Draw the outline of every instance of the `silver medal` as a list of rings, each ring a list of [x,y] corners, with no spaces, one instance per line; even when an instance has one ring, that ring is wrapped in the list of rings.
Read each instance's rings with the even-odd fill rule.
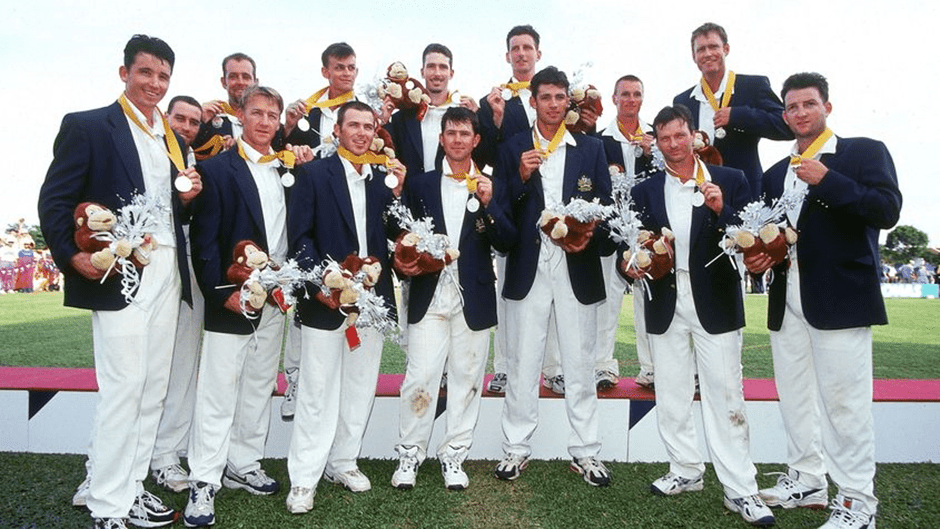
[[[297,128],[303,132],[306,132],[310,130],[310,125],[307,119],[303,117],[297,122]]]
[[[472,196],[468,199],[466,207],[469,212],[474,213],[478,211],[480,207],[480,201],[474,196]]]
[[[182,193],[186,193],[192,190],[193,184],[191,180],[187,177],[182,175],[177,177],[174,181],[174,186],[176,190]]]
[[[717,128],[715,131],[715,138],[717,139],[721,139],[725,138],[726,134],[726,132],[724,128]]]
[[[640,158],[644,153],[643,149],[641,145],[635,145],[634,150],[634,155],[636,158]]]
[[[691,203],[693,207],[698,207],[702,206],[705,202],[705,197],[700,191],[696,190],[693,194],[691,199]]]
[[[217,129],[221,128],[223,124],[223,120],[221,116],[218,115],[213,118],[212,122],[212,126]]]
[[[504,88],[501,93],[502,97],[504,100],[508,100],[512,98],[512,92],[513,91],[508,88]]]
[[[386,175],[384,182],[389,189],[393,189],[397,187],[399,182],[397,176],[391,173]]]
[[[292,173],[288,171],[283,174],[280,179],[283,187],[288,188],[294,185],[295,181],[295,177]]]

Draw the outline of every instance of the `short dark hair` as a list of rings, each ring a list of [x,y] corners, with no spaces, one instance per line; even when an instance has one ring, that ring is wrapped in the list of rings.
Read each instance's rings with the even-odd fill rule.
[[[800,72],[792,75],[785,80],[781,92],[781,99],[785,101],[786,95],[790,90],[808,88],[817,88],[823,103],[828,102],[829,92],[829,87],[827,79],[821,74],[814,72]]]
[[[657,114],[653,122],[654,136],[660,127],[670,122],[678,119],[686,123],[690,132],[693,132],[693,124],[691,111],[684,105],[679,104],[674,106],[666,106]]]
[[[725,29],[720,25],[710,22],[706,22],[694,30],[691,37],[691,45],[694,52],[695,39],[701,36],[705,36],[708,34],[713,32],[718,34],[721,39],[723,44],[728,44],[728,38]]]
[[[567,92],[569,88],[569,82],[565,73],[552,66],[548,66],[535,74],[532,78],[530,84],[530,88],[533,97],[537,97],[538,91],[540,86],[546,84],[554,85],[563,88]]]
[[[322,67],[328,67],[330,57],[340,60],[350,56],[355,55],[355,52],[351,46],[344,42],[332,43],[322,52],[321,57]]]
[[[624,81],[637,82],[641,84],[645,88],[641,79],[636,76],[631,74],[628,74],[623,76],[616,80],[613,92],[615,96],[617,92],[617,88],[620,83]]]
[[[453,68],[453,55],[450,49],[446,46],[442,44],[436,43],[430,43],[424,50],[422,54],[422,69],[427,56],[427,55],[431,53],[439,53],[445,55],[449,59],[450,67]]]
[[[177,95],[171,99],[168,105],[167,110],[167,114],[171,114],[173,110],[174,105],[178,102],[185,103],[200,109],[200,113],[202,108],[200,103],[194,98],[190,96],[186,95]]]
[[[536,49],[539,49],[540,41],[539,33],[530,25],[519,25],[512,28],[507,34],[506,41],[507,51],[509,51],[511,38],[520,35],[527,35],[532,36]]]
[[[344,122],[346,113],[351,110],[370,112],[375,118],[375,110],[367,104],[363,102],[355,100],[351,100],[341,105],[337,112],[337,124],[341,126]]]
[[[171,48],[166,42],[159,38],[141,34],[134,34],[127,43],[124,49],[124,66],[129,71],[138,53],[147,53],[165,61],[169,64],[172,73],[175,62],[175,54]]]
[[[272,101],[276,102],[281,112],[284,110],[283,98],[275,89],[268,87],[256,85],[252,85],[251,87],[245,89],[239,101],[239,106],[243,109],[247,107],[247,103],[255,96],[260,96]]]
[[[442,117],[441,124],[441,133],[445,131],[447,124],[470,123],[474,134],[479,134],[479,121],[476,113],[464,107],[455,106],[447,109]]]
[[[244,53],[236,52],[225,57],[222,61],[222,68],[223,76],[227,76],[226,65],[230,60],[243,61],[248,61],[252,66],[252,73],[253,77],[257,77],[256,67],[256,63],[251,57]]]

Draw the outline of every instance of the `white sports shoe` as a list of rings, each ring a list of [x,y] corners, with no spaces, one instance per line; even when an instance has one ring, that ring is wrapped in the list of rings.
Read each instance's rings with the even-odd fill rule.
[[[760,526],[770,526],[775,524],[775,518],[770,508],[768,508],[757,494],[734,499],[724,496],[724,506],[731,511],[741,514],[742,518],[751,525]]]
[[[610,483],[610,473],[604,464],[593,457],[584,457],[586,458],[574,459],[570,465],[570,469],[575,472],[582,475],[584,480],[589,484],[593,486],[608,486]]]
[[[333,474],[327,471],[322,476],[329,482],[341,485],[348,490],[352,492],[363,492],[371,490],[371,484],[369,478],[362,473],[357,467],[355,469],[341,473]]]
[[[516,454],[506,454],[503,458],[497,465],[494,472],[496,477],[503,480],[515,480],[528,465],[528,460],[527,456]]]
[[[286,504],[288,512],[295,514],[302,514],[308,512],[313,508],[313,504],[315,493],[315,488],[299,487],[292,487],[286,499]]]
[[[654,481],[651,485],[651,490],[654,494],[665,495],[676,495],[684,492],[701,491],[704,487],[704,481],[702,476],[692,479],[683,478],[669,471],[667,474]]]
[[[397,468],[392,477],[391,482],[392,486],[399,489],[404,490],[410,489],[414,487],[416,483],[416,476],[419,464],[417,457],[410,455],[402,455],[399,459],[399,463]]]
[[[71,500],[72,505],[76,507],[85,507],[87,504],[88,495],[89,493],[90,479],[87,475],[77,488]]]
[[[180,492],[189,488],[189,474],[178,464],[173,464],[153,470],[152,475],[157,484],[173,492]]]
[[[619,377],[613,372],[609,370],[601,370],[595,372],[595,382],[597,390],[602,391],[613,389],[619,383]]]
[[[285,377],[288,384],[284,394],[284,398],[281,404],[280,412],[283,420],[288,421],[293,420],[296,407],[296,402],[297,384],[299,376],[299,368],[295,368],[285,369]]]
[[[820,529],[876,529],[875,516],[862,511],[863,505],[857,500],[839,494],[830,504],[832,512],[828,520]]]
[[[215,521],[214,500],[216,490],[213,485],[203,482],[199,482],[190,487],[189,498],[184,511],[183,519],[185,527],[204,527],[214,525]]]
[[[792,509],[798,507],[802,507],[814,509],[824,509],[828,502],[828,494],[827,487],[811,487],[799,481],[799,472],[789,468],[786,473],[773,473],[778,475],[777,484],[772,487],[760,490],[759,494],[766,504],[771,507],[782,507],[786,509]]]
[[[639,386],[651,389],[654,387],[654,373],[651,371],[641,370],[635,378],[635,383]]]
[[[446,454],[440,456],[441,471],[443,476],[445,487],[450,490],[465,490],[469,484],[469,478],[462,468],[461,461],[457,458]]]
[[[565,393],[564,375],[563,374],[552,377],[548,377],[543,375],[542,385],[554,393],[561,395]]]

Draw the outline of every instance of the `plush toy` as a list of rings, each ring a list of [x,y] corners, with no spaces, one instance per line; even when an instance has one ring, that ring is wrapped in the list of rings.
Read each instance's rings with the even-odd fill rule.
[[[109,269],[117,258],[110,248],[111,238],[95,237],[97,233],[110,233],[116,222],[116,217],[111,211],[99,204],[91,202],[83,202],[76,207],[73,214],[75,231],[74,240],[80,251],[91,253],[91,263],[96,269],[104,271]],[[129,248],[125,257],[130,254]]]
[[[396,156],[394,143],[390,134],[384,127],[377,127],[376,132],[369,150],[374,153],[380,155],[384,155],[390,158],[395,158]]]
[[[596,225],[593,221],[582,222],[568,215],[563,215],[544,210],[541,215],[539,223],[541,229],[550,239],[554,243],[562,247],[581,246],[590,237]]]
[[[386,76],[385,85],[379,87],[378,95],[380,99],[389,98],[396,108],[403,109],[417,109],[416,118],[422,120],[430,105],[430,95],[426,88],[416,79],[410,77],[407,69],[402,62],[396,61],[388,66]]]
[[[420,236],[412,231],[401,235],[396,242],[393,265],[397,271],[406,276],[416,276],[439,272],[459,257],[459,250],[452,248],[446,248],[443,258],[436,258],[428,252],[418,250],[418,245],[421,241]],[[432,234],[436,237],[447,237],[441,234]]]
[[[741,252],[746,257],[759,253],[766,253],[770,258],[773,266],[780,263],[786,258],[789,247],[796,243],[798,238],[797,232],[791,227],[781,228],[773,223],[766,223],[759,231],[757,235],[745,230],[738,231],[726,240],[725,244],[734,246],[735,250]]]
[[[262,309],[267,298],[267,293],[263,286],[256,280],[251,280],[250,276],[254,270],[262,270],[269,266],[270,262],[267,255],[261,248],[249,239],[238,242],[233,250],[232,263],[227,270],[226,279],[238,287],[236,292],[240,292],[243,285],[247,283],[249,292],[247,303],[254,313]]]
[[[674,234],[669,228],[663,227],[660,234],[655,234],[647,230],[641,230],[638,235],[634,265],[651,279],[656,280],[664,276],[672,270],[674,259]],[[630,250],[625,250],[623,254],[623,260],[621,264],[621,273],[625,274],[627,265],[633,256]]]
[[[360,296],[356,289],[355,284],[358,280],[364,288],[370,289],[378,282],[382,269],[381,265],[377,258],[370,256],[361,259],[356,253],[352,253],[341,263],[332,263],[326,267],[321,277],[322,283],[329,289],[329,294],[325,294],[322,290],[317,292],[316,297],[319,301],[332,309],[339,310],[347,316],[346,323],[347,327],[352,327],[358,318],[359,310],[356,304]]]
[[[600,116],[603,110],[600,91],[593,85],[588,84],[586,88],[582,87],[577,87],[572,89],[570,95],[570,105],[565,120],[566,127],[570,132],[577,133],[582,133],[588,131],[589,127],[581,119],[581,113],[582,109],[589,108],[593,110],[597,116]]]
[[[719,166],[723,165],[723,159],[717,148],[710,144],[709,137],[706,133],[697,129],[694,133],[693,150],[696,155],[706,164]]]

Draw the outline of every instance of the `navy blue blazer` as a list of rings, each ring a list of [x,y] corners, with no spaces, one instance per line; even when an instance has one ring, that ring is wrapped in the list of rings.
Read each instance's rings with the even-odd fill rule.
[[[386,129],[391,136],[395,146],[396,157],[406,166],[408,175],[419,175],[425,172],[423,139],[421,126],[421,122],[416,119],[417,109],[404,109],[394,113]],[[442,148],[438,145],[433,167],[435,169],[440,169],[444,154]]]
[[[596,136],[603,141],[605,154],[609,165],[616,164],[623,168],[625,164],[622,147],[622,143],[610,136],[599,134]],[[635,169],[634,174],[638,176],[651,174],[654,170],[652,157],[644,153],[636,159],[634,167]]]
[[[730,102],[732,108],[729,123],[725,128],[727,135],[722,139],[711,138],[712,143],[721,153],[724,166],[742,170],[746,175],[750,189],[751,200],[757,200],[761,195],[761,178],[763,173],[758,150],[758,143],[761,138],[776,140],[791,140],[794,136],[782,119],[783,105],[778,97],[773,91],[767,77],[760,76],[736,74],[734,92]],[[682,104],[690,109],[693,120],[693,127],[698,129],[699,101],[691,97],[692,87],[676,96],[673,101],[673,105]]]
[[[507,141],[501,148],[494,175],[494,198],[502,210],[510,212],[515,231],[510,238],[514,243],[507,256],[507,275],[502,294],[506,299],[521,300],[525,298],[534,282],[542,239],[538,223],[545,206],[541,174],[536,170],[524,184],[519,173],[520,155],[533,147],[531,127]],[[598,197],[603,204],[611,201],[611,182],[601,140],[581,134],[573,134],[576,145],[567,145],[562,200],[567,203],[575,197],[589,201]],[[570,281],[576,297],[581,304],[591,304],[605,299],[605,289],[599,256],[602,250],[608,254],[609,241],[606,230],[599,228],[585,250],[576,254],[566,253]]]
[[[830,169],[820,183],[810,187],[796,226],[799,234],[797,249],[800,271],[800,290],[804,315],[812,326],[819,329],[838,329],[887,324],[887,318],[880,286],[879,230],[892,228],[898,222],[902,201],[893,160],[884,143],[866,138],[843,138],[839,137],[835,154],[823,154],[819,160]],[[775,268],[769,294],[768,329],[780,330],[785,310],[787,279],[787,267],[785,263]],[[782,195],[789,159],[784,159],[772,166],[763,177],[767,203]]]
[[[262,250],[270,254],[259,192],[246,162],[234,148],[197,164],[197,168],[203,179],[203,191],[195,202],[190,234],[193,262],[197,282],[205,298],[205,328],[210,331],[244,335],[252,333],[258,322],[224,308],[224,303],[236,288],[218,288],[231,284],[225,275],[232,262],[232,251],[241,240],[251,240]],[[279,310],[272,306],[265,306],[264,310]]]
[[[234,134],[232,121],[230,116],[226,114],[219,114],[222,122],[220,127],[216,128],[211,121],[202,123],[196,137],[193,142],[192,148],[197,151],[209,141],[214,135],[227,136],[233,136]],[[282,150],[285,145],[284,128],[282,124],[276,133],[272,143],[272,148],[276,151]]]
[[[318,131],[322,113],[322,109],[318,107],[313,107],[306,118],[311,127],[307,131],[303,131],[296,127],[286,136],[285,142],[294,146],[301,145],[306,145],[312,148],[319,146],[321,142],[321,132],[325,136],[332,135],[333,130],[324,131]]]
[[[491,252],[491,247],[501,251],[507,251],[511,242],[505,239],[505,234],[512,233],[511,220],[495,201],[491,200],[489,206],[480,208],[476,213],[466,212],[461,230],[456,239],[451,235],[451,244],[455,243],[460,252],[458,259],[459,280],[464,300],[463,313],[468,326],[471,330],[482,330],[497,324],[495,281]],[[404,204],[408,206],[415,218],[429,217],[433,219],[435,233],[447,234],[441,196],[441,170],[436,170],[422,174],[409,176],[405,181],[402,198]],[[412,277],[409,294],[408,319],[411,324],[417,323],[423,319],[433,298],[441,272]]]
[[[121,292],[121,280],[118,274],[102,283],[84,278],[71,267],[70,258],[80,251],[74,241],[74,208],[84,201],[97,202],[115,212],[131,201],[134,194],[146,191],[139,157],[130,127],[120,105],[116,102],[108,106],[93,110],[68,114],[64,117],[53,147],[54,157],[39,193],[38,210],[42,232],[58,267],[62,270],[66,283],[64,301],[66,306],[96,310],[120,310],[128,304]],[[171,192],[171,198],[179,271],[181,279],[183,300],[192,303],[183,225],[189,220],[176,192]],[[177,171],[167,158],[166,162],[171,183]],[[177,135],[181,147],[186,143]],[[147,272],[144,266],[141,275]]]
[[[499,129],[495,126],[492,107],[484,96],[479,102],[478,117],[480,124],[481,141],[476,150],[474,159],[481,168],[486,165],[495,166],[497,161],[499,145],[521,132],[532,129],[523,105],[528,105],[530,101],[524,101],[517,95],[506,101],[502,123]]]
[[[741,329],[745,324],[740,274],[728,257],[722,256],[705,266],[721,253],[720,246],[726,225],[738,223],[738,212],[748,203],[750,194],[744,174],[740,170],[708,165],[711,182],[722,188],[724,206],[720,216],[704,205],[693,209],[690,233],[689,273],[696,312],[702,326],[708,333],[715,334]],[[672,228],[666,212],[665,197],[666,173],[658,172],[633,187],[632,194],[645,229],[657,231],[664,227]],[[648,281],[650,296],[645,308],[646,326],[649,333],[658,335],[667,332],[674,316],[677,296],[675,270],[656,281]]]
[[[311,269],[328,257],[340,263],[352,252],[359,251],[356,227],[348,185],[342,163],[337,154],[307,163],[297,170],[296,182],[291,191],[288,213],[288,232],[290,255],[296,256],[301,267]],[[366,228],[368,255],[376,257],[383,268],[378,284],[374,287],[375,293],[382,296],[394,315],[395,301],[392,287],[388,240],[395,240],[400,230],[395,222],[388,220],[387,210],[394,197],[392,191],[384,185],[384,174],[373,168],[373,176],[366,184]],[[345,317],[339,311],[331,309],[316,299],[314,287],[310,286],[308,296],[299,296],[296,310],[303,325],[325,330],[336,330],[343,324]]]

